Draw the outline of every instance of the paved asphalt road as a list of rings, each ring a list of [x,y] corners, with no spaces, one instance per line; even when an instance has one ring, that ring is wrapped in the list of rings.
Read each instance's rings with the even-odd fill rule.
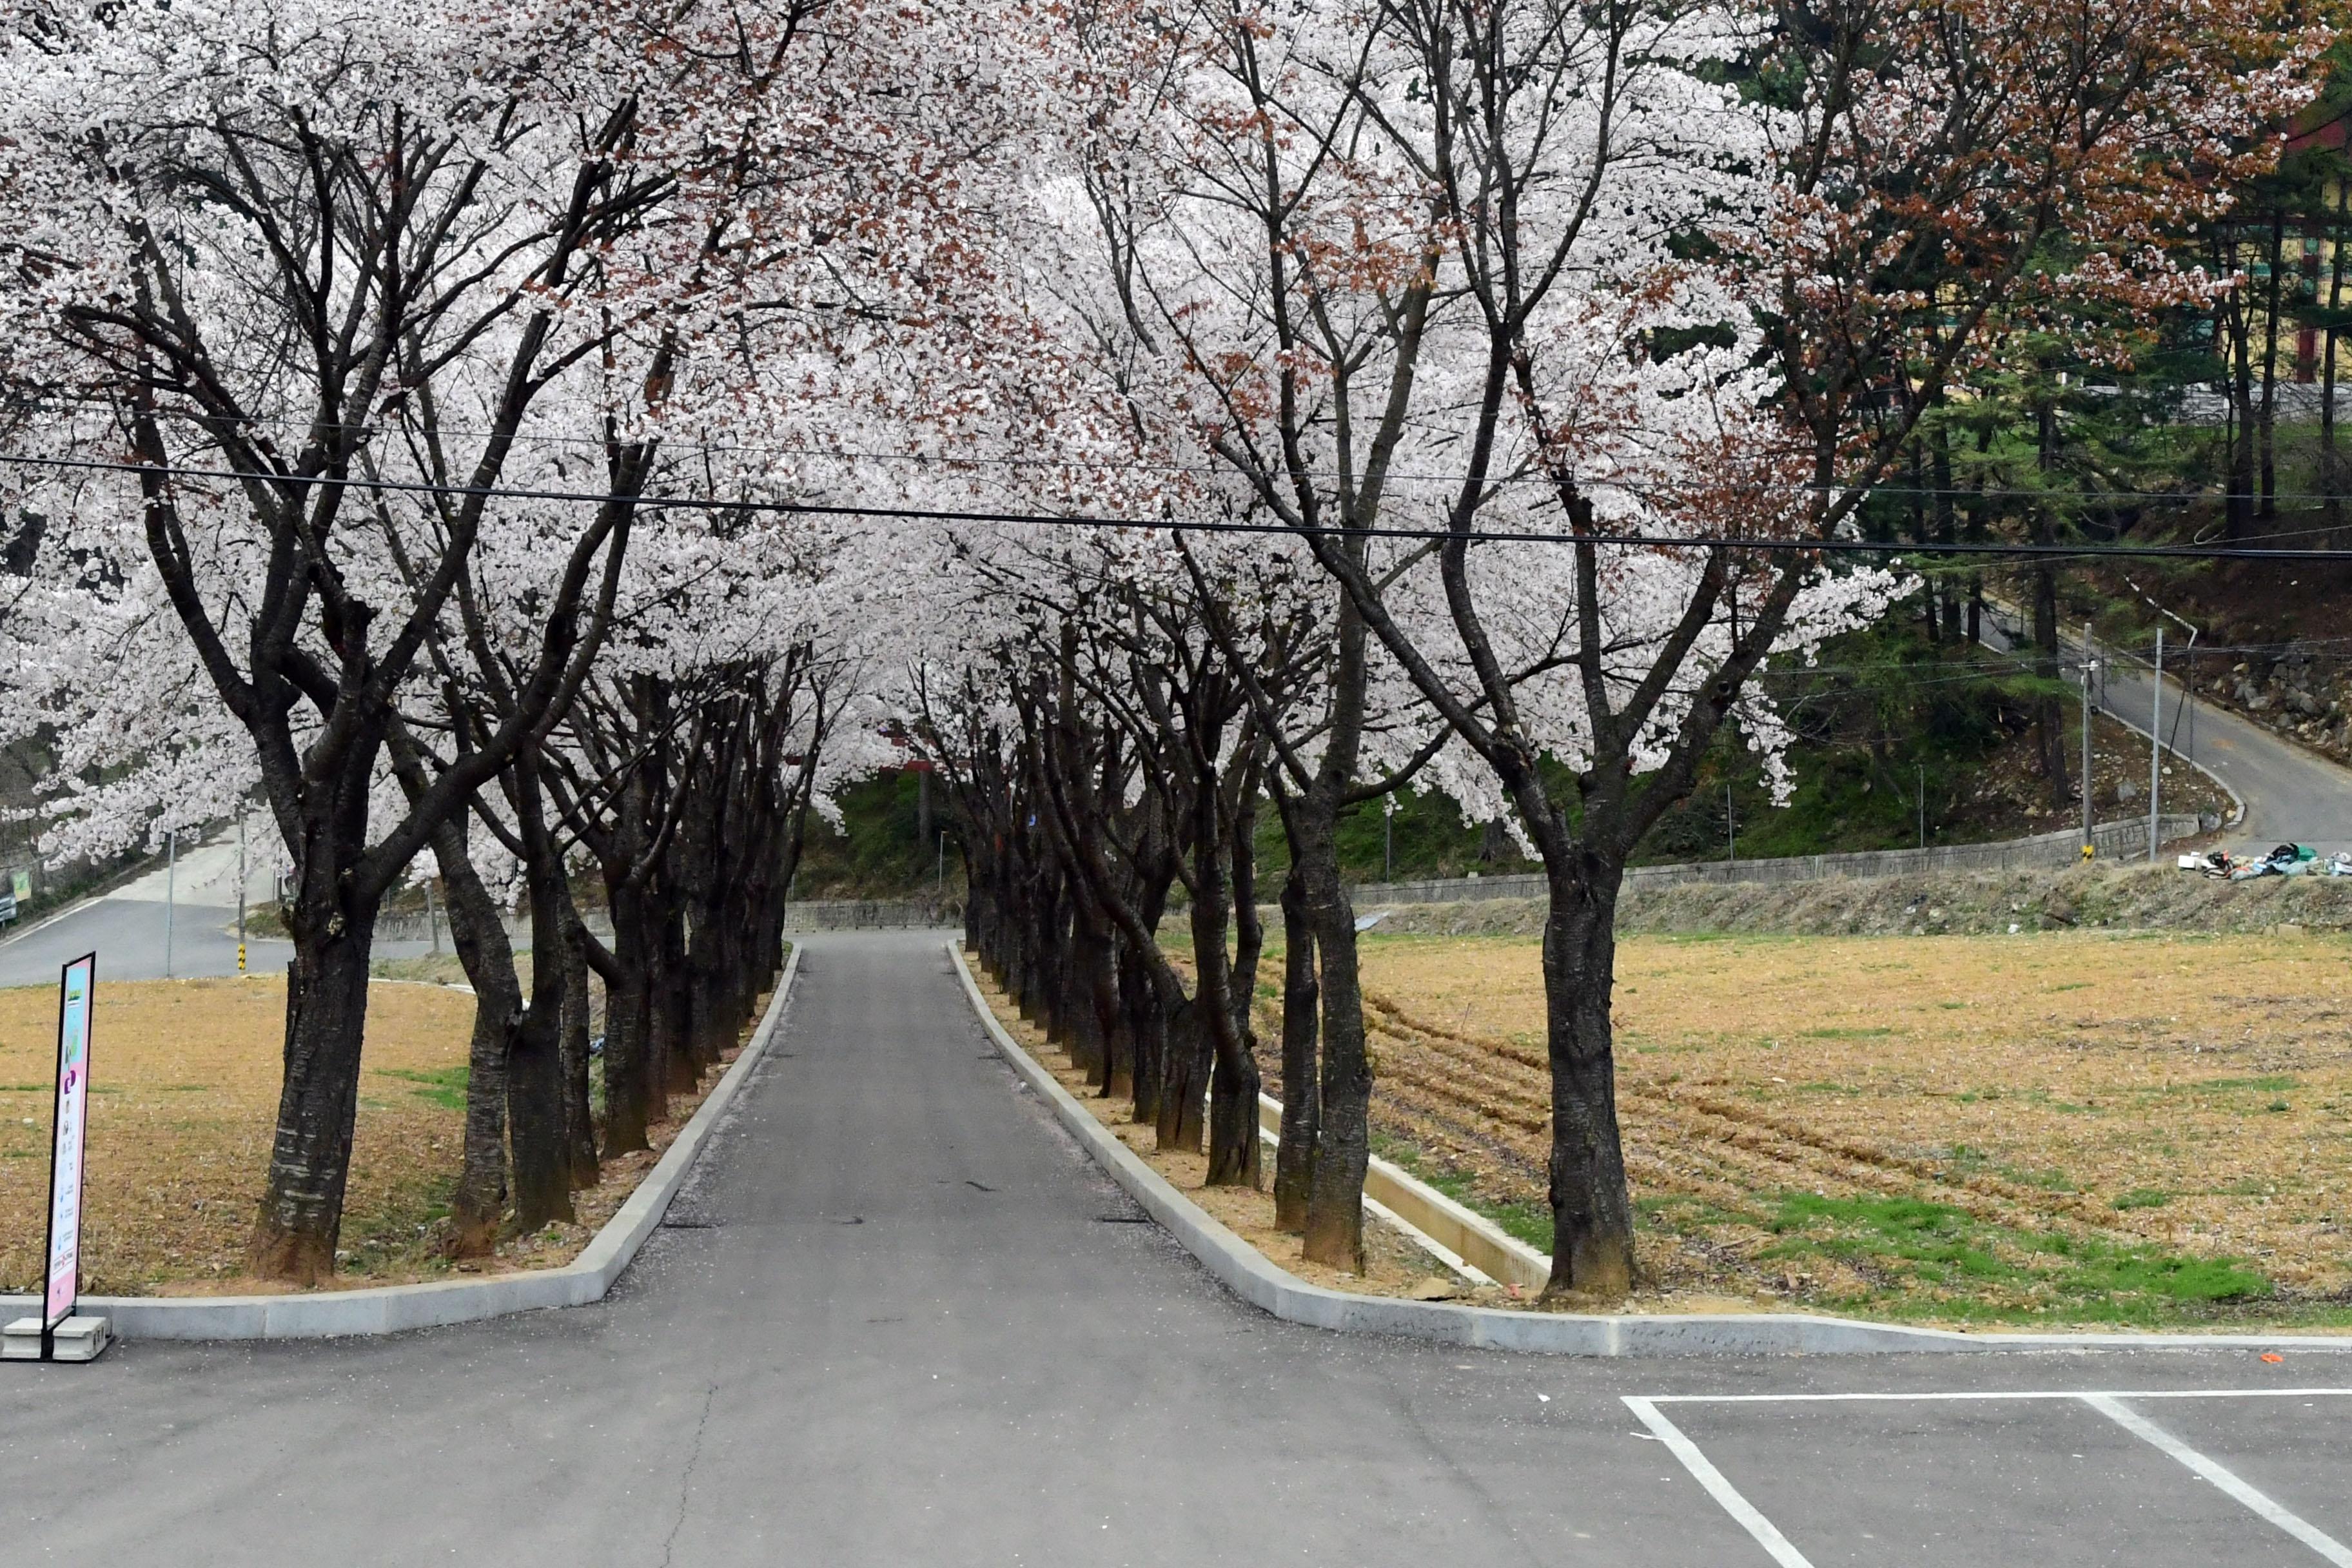
[[[2246,816],[2223,837],[2227,847],[2266,849],[2280,842],[2300,842],[2327,853],[2352,847],[2352,769],[2344,768],[2201,698],[2187,709],[2177,662],[2168,665],[2161,718],[2168,743],[2227,783],[2246,804]],[[2146,732],[2156,717],[2154,676],[2147,666],[2119,658],[2107,663],[2098,705]],[[1986,645],[2000,650],[2019,646],[2019,636],[1995,616],[1987,616]],[[2079,684],[2080,633],[2067,633],[2063,639],[2065,678]],[[2208,658],[2201,671],[2209,679],[2215,667]],[[2177,644],[2169,654],[2174,661],[2181,656]],[[2099,815],[2105,822],[2113,806]]]
[[[2164,723],[2174,747],[2226,782],[2247,805],[2246,818],[2226,837],[2230,847],[2265,850],[2281,842],[2301,842],[2326,853],[2352,847],[2352,772],[2201,699],[2185,712],[2181,682],[2168,672],[2165,682]],[[2144,667],[2118,662],[2107,672],[2102,706],[2145,731],[2150,727],[2155,694],[2153,674]]]
[[[71,907],[52,921],[37,921],[0,942],[0,987],[56,984],[61,965],[89,952],[98,952],[100,981],[155,979],[167,973],[167,912],[169,973],[182,977],[229,975],[236,973],[236,916],[237,849],[233,829],[213,842],[183,849],[173,868],[159,864],[115,892]],[[247,968],[254,973],[282,973],[293,953],[289,942],[254,939],[247,942]],[[247,857],[247,908],[261,906],[273,896],[273,870],[258,853]],[[409,956],[429,951],[428,942],[378,940],[374,952],[381,958]]]
[[[2305,1353],[2268,1365],[2248,1352],[1581,1363],[1329,1335],[1277,1323],[1226,1296],[1087,1163],[985,1046],[931,933],[812,937],[784,1028],[664,1227],[604,1305],[384,1340],[242,1347],[127,1343],[91,1367],[0,1365],[0,1537],[9,1564],[721,1564],[1093,1565],[1579,1563],[1730,1568],[1891,1563],[1970,1567],[2350,1563],[2352,1394],[2126,1402],[2116,1408],[2229,1469],[2233,1489],[2078,1399],[1780,1401],[1795,1394],[2294,1389],[2352,1384],[2352,1357]],[[1773,1394],[1775,1402],[1661,1404],[1696,1470],[1622,1396]],[[1787,1544],[1777,1557],[1699,1480],[1702,1469]],[[2335,1547],[2332,1559],[2242,1499],[2248,1495]]]

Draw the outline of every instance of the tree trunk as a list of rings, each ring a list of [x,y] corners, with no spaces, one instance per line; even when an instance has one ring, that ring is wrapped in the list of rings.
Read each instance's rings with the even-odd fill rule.
[[[1354,1273],[1362,1273],[1362,1191],[1370,1156],[1370,1104],[1374,1079],[1367,1048],[1352,900],[1340,879],[1336,852],[1336,805],[1327,802],[1320,816],[1309,800],[1295,861],[1304,883],[1306,910],[1314,930],[1319,967],[1322,1032],[1318,1135],[1304,1244],[1306,1258]]]
[[[571,1184],[575,1191],[595,1186],[600,1179],[591,1086],[592,997],[586,930],[567,890],[562,902],[562,943],[560,949],[563,986],[562,1004],[561,1041],[564,1113],[563,1131]]]
[[[1165,1042],[1156,1119],[1156,1147],[1159,1152],[1202,1152],[1204,1134],[1202,1103],[1209,1087],[1212,1047],[1207,1037],[1210,1026],[1202,1021],[1203,1006],[1196,994],[1170,1009],[1161,1003]]]
[[[2340,529],[2342,522],[2342,481],[2336,449],[2336,393],[2339,313],[2342,310],[2346,241],[2345,219],[2348,205],[2352,205],[2352,171],[2336,179],[2336,221],[2330,236],[2330,276],[2327,321],[2323,348],[2319,479],[2329,529]],[[2329,545],[2337,543],[2331,533]]]
[[[282,1089],[268,1171],[247,1253],[247,1266],[256,1276],[307,1286],[321,1284],[333,1275],[355,1118],[375,908],[341,911],[331,896],[337,872],[322,866],[305,869],[294,923],[296,956],[289,965]]]
[[[1940,418],[1932,427],[1930,476],[1937,541],[1947,547],[1955,542],[1957,534],[1957,510],[1948,432]],[[1963,637],[1961,598],[1951,577],[1946,577],[1947,587],[1942,595],[1942,639],[1948,643],[1959,642]],[[1974,642],[1974,626],[1968,631],[1969,640]]]
[[[571,1198],[574,1173],[568,1132],[570,1112],[563,1035],[565,1003],[569,987],[562,901],[567,898],[560,861],[551,868],[529,868],[533,968],[530,998],[514,1032],[508,1086],[514,1171],[514,1226],[519,1234],[535,1232],[552,1221],[575,1218]]]
[[[1277,1227],[1286,1233],[1303,1233],[1307,1226],[1318,1134],[1319,1103],[1318,1031],[1319,1001],[1314,942],[1304,882],[1297,873],[1295,864],[1280,895],[1285,933],[1285,980],[1283,1002],[1282,1067],[1283,1109],[1273,1188]]]
[[[700,1080],[689,1028],[692,1008],[684,917],[667,878],[656,894],[660,907],[653,949],[657,963],[648,979],[649,1035],[656,1043],[654,1053],[663,1095],[658,1119],[667,1119],[667,1096],[691,1096]]]
[[[606,1020],[604,1060],[605,1100],[604,1136],[602,1155],[606,1160],[649,1148],[646,1130],[655,1117],[650,1043],[646,1037],[647,959],[643,892],[625,880],[607,889],[614,933],[606,973]]]
[[[2045,686],[2035,700],[2034,735],[2036,758],[2046,785],[2046,800],[2053,809],[2063,809],[2073,797],[2069,785],[2063,703],[2053,689],[2061,678],[2061,652],[2058,629],[2054,576],[2046,557],[2038,557],[2032,570],[2035,673]]]
[[[1616,1300],[1631,1290],[1634,1277],[1633,1220],[1615,1105],[1612,1014],[1614,904],[1623,868],[1587,854],[1585,877],[1549,868],[1550,897],[1543,945],[1553,1139],[1547,1172],[1555,1239],[1547,1297],[1570,1291]]]
[[[2276,372],[2282,303],[2281,289],[2284,257],[2284,214],[2283,205],[2274,203],[2270,240],[2270,276],[2265,299],[2264,357],[2262,373],[2262,393],[2259,415],[2259,517],[2267,520],[2274,517],[2276,510],[2276,462],[2275,443]]]
[[[470,1044],[461,1174],[451,1205],[450,1257],[478,1258],[493,1250],[507,1204],[507,1120],[509,1093],[509,1058],[523,1006],[511,946],[499,909],[473,867],[467,850],[464,818],[452,816],[435,831],[434,848],[441,872],[452,942],[477,997]]]
[[[1261,1086],[1252,1020],[1256,973],[1264,946],[1264,928],[1256,909],[1254,858],[1255,810],[1260,774],[1254,765],[1245,769],[1229,830],[1233,919],[1236,932],[1236,951],[1231,966],[1220,965],[1225,1015],[1215,1037],[1211,1094],[1207,1184],[1261,1186],[1262,1150],[1258,1108]]]
[[[2242,538],[2252,522],[2254,483],[2254,405],[2250,320],[2239,290],[2226,292],[2220,306],[2230,367],[2230,384],[2228,443],[2230,457],[2225,513],[2225,536],[2232,540]],[[2233,254],[2225,258],[2225,272],[2235,268]]]

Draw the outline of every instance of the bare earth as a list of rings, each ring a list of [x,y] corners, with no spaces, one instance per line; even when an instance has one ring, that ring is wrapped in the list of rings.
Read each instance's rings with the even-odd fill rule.
[[[2067,932],[1985,937],[1628,939],[1619,948],[1616,1005],[1621,1116],[1652,1289],[1728,1289],[1758,1300],[1957,1321],[2179,1322],[2347,1320],[2352,1300],[2352,1056],[2343,985],[2352,939]],[[1393,937],[1369,939],[1362,960],[1376,1060],[1376,1127],[1409,1157],[1417,1153],[1493,1208],[1540,1214],[1549,1120],[1538,947],[1523,937]]]
[[[235,1293],[278,1289],[241,1276],[243,1251],[266,1166],[281,1078],[284,980],[260,977],[99,984],[94,1025],[83,1288],[93,1294]],[[655,1150],[605,1163],[598,1187],[574,1195],[579,1222],[506,1241],[494,1258],[453,1266],[439,1255],[442,1226],[461,1156],[464,1071],[474,1004],[471,994],[426,984],[378,983],[371,990],[360,1105],[336,1287],[346,1288],[566,1263],[628,1195],[699,1101],[702,1092],[673,1103],[673,1119],[654,1129]],[[33,1289],[44,1229],[57,1002],[53,987],[0,990],[0,1290]]]

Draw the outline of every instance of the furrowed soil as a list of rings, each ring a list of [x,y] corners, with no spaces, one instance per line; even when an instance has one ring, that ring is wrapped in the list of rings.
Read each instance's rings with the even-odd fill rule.
[[[2352,1324],[2352,1046],[2346,993],[2352,937],[2065,931],[1981,937],[1630,936],[1619,944],[1615,1000],[1620,1105],[1647,1292],[1673,1299],[1727,1291],[1759,1302],[1935,1321],[2196,1325]],[[1548,1250],[1543,1171],[1549,1125],[1538,945],[1527,938],[1370,935],[1361,951],[1376,1067],[1375,1127],[1387,1152]],[[1268,952],[1259,988],[1262,1060],[1276,1057],[1278,952]]]
[[[93,1022],[83,1288],[89,1294],[231,1294],[284,1289],[243,1276],[244,1250],[265,1174],[281,1080],[285,988],[281,977],[100,984]],[[443,1256],[448,1202],[459,1169],[472,995],[434,984],[380,983],[371,987],[354,1148],[334,1289],[392,1283],[567,1263],[636,1186],[710,1086],[672,1101],[672,1118],[653,1129],[654,1150],[604,1163],[600,1184],[573,1194],[578,1222],[506,1240],[493,1257],[453,1264]],[[44,1228],[57,1019],[54,987],[0,990],[0,1291],[34,1289]]]
[[[1443,1264],[1392,1228],[1368,1216],[1364,1230],[1365,1272],[1358,1276],[1304,1259],[1300,1238],[1276,1229],[1271,1188],[1272,1152],[1266,1151],[1260,1188],[1205,1184],[1207,1160],[1197,1152],[1159,1150],[1154,1128],[1133,1121],[1131,1098],[1105,1096],[1065,1050],[1048,1041],[1041,1028],[1021,1016],[1013,1003],[975,959],[967,953],[974,979],[997,1020],[1026,1051],[1126,1145],[1186,1196],[1285,1269],[1314,1285],[1367,1294],[1454,1300],[1495,1307],[1525,1305],[1516,1287],[1472,1284],[1450,1275]]]

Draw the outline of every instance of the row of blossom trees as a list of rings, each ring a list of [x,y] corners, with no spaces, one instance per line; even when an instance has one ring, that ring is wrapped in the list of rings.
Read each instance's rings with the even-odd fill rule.
[[[1279,1194],[1311,1258],[1355,1264],[1367,1093],[1351,914],[1331,847],[1338,812],[1423,763],[1482,820],[1499,794],[1545,873],[1554,1291],[1621,1296],[1635,1279],[1633,1213],[1615,1112],[1612,1016],[1614,911],[1627,861],[1728,723],[1773,767],[1786,739],[1759,677],[1878,613],[1908,586],[1897,572],[1842,555],[1858,508],[1953,381],[2048,312],[2087,298],[2145,310],[2230,286],[2168,263],[2163,242],[2225,202],[2229,183],[2272,159],[2321,39],[2268,0],[2171,14],[2113,0],[1567,5],[1556,0],[1378,0],[1330,7],[1081,6],[1066,160],[1045,190],[1067,248],[1045,279],[1103,398],[1128,411],[1138,458],[1183,473],[1160,502],[1171,528],[1115,548],[994,547],[972,580],[1000,628],[930,732],[961,764],[976,851],[972,933],[1020,996],[1115,1080],[1127,1050],[1139,1098],[1154,1050],[1160,1137],[1190,1146],[1204,1073],[1210,1180],[1255,1181],[1247,1003],[1262,942],[1246,862],[1257,796],[1273,799],[1289,847]],[[1191,990],[1158,958],[1151,919],[1174,881],[1190,902]],[[1114,986],[1085,927],[1108,932],[1151,984]]]
[[[946,771],[972,873],[967,932],[1012,989],[1171,1143],[1205,1148],[1212,1181],[1260,1182],[1253,1010],[1269,895],[1285,927],[1277,1200],[1314,1258],[1357,1264],[1372,1079],[1336,837],[1342,813],[1412,781],[1511,824],[1545,867],[1556,1290],[1620,1295],[1636,1270],[1612,1070],[1613,910],[1628,858],[1729,724],[1772,766],[1787,739],[1760,679],[1906,591],[1900,570],[1843,556],[1856,509],[1951,382],[2048,308],[2094,296],[2129,308],[2228,287],[2168,267],[2161,243],[2269,157],[2316,47],[2282,0],[2219,0],[2192,13],[2115,1],[1335,0],[1278,5],[789,0],[776,6],[313,1],[140,8],[55,2],[15,14],[0,144],[8,268],[0,287],[15,501],[40,542],[10,610],[5,732],[64,734],[57,840],[114,845],[261,791],[295,864],[284,1100],[251,1256],[257,1272],[309,1281],[331,1271],[353,1119],[369,944],[384,898],[422,856],[437,864],[483,1003],[458,1211],[461,1246],[559,1213],[593,1160],[582,1022],[589,973],[609,997],[603,1148],[625,1151],[733,1029],[775,959],[773,912],[810,804],[904,732]],[[536,958],[524,995],[497,914],[501,879],[529,909]],[[1270,815],[1289,851],[1280,888],[1257,886],[1259,826]],[[599,882],[613,935],[590,932],[571,891],[583,868]],[[1161,923],[1181,904],[1191,953],[1171,963]]]
[[[825,523],[730,505],[791,498],[798,482],[760,444],[886,417],[952,419],[952,399],[917,397],[907,375],[985,325],[984,246],[959,181],[980,178],[1004,133],[966,10],[795,1],[774,6],[318,0],[118,5],[61,1],[11,9],[0,142],[0,319],[11,425],[8,502],[39,536],[8,615],[5,732],[56,737],[54,849],[110,850],[229,813],[257,792],[292,863],[283,1095],[248,1258],[255,1274],[308,1283],[332,1273],[357,1103],[371,943],[386,897],[422,863],[436,867],[479,1005],[454,1245],[564,1215],[600,1152],[588,1118],[588,974],[607,997],[602,1152],[625,1152],[733,1034],[777,963],[779,911],[806,811],[842,768],[872,764],[861,678],[887,631],[847,612],[872,586],[872,542]],[[534,963],[523,994],[498,904],[505,891],[529,907]],[[572,890],[583,872],[598,882],[610,930],[583,921]]]

